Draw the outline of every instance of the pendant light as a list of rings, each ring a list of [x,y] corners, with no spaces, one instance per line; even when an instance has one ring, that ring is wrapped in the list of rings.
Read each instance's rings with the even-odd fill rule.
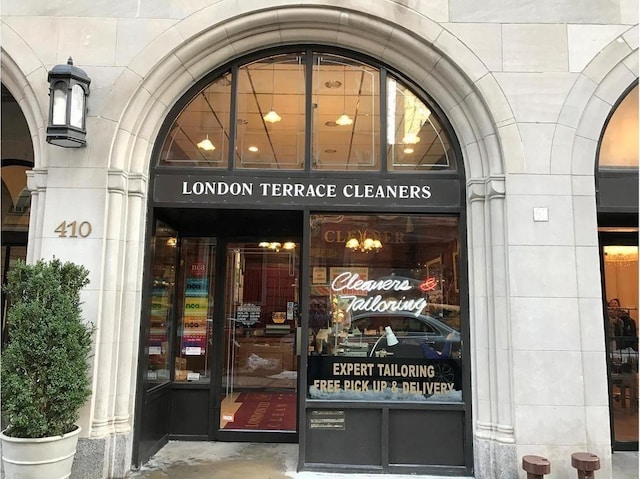
[[[263,120],[270,123],[274,123],[278,122],[282,119],[278,113],[274,110],[273,105],[275,93],[275,62],[272,66],[272,95],[271,108],[269,112],[263,116]]]
[[[197,144],[197,147],[202,150],[208,151],[212,151],[215,150],[215,146],[213,144],[209,139],[207,134],[205,139],[201,141]]]
[[[335,120],[335,123],[340,126],[347,126],[352,125],[353,121],[346,113],[346,64],[343,71],[343,113],[339,118]]]

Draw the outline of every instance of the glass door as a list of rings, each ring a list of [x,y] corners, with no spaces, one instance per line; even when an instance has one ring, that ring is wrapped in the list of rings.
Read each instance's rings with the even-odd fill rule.
[[[226,248],[224,352],[219,425],[220,430],[284,432],[295,432],[297,427],[297,362],[296,339],[299,323],[299,244],[288,241],[272,241],[268,242],[244,242],[228,243]]]
[[[605,295],[607,303],[606,313],[608,362],[610,377],[610,400],[614,443],[617,449],[637,449],[638,439],[638,290],[638,245],[608,244],[603,247]]]

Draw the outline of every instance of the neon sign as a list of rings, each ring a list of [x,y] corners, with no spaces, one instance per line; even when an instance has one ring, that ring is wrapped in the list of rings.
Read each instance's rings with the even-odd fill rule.
[[[404,311],[411,312],[417,317],[428,304],[425,298],[408,299],[404,296],[399,299],[384,299],[380,293],[376,295],[363,298],[352,295],[344,295],[340,298],[350,301],[345,311],[355,313],[363,311],[366,312],[385,312],[389,311],[393,312]],[[403,292],[411,290],[412,287],[408,279],[361,280],[357,273],[345,272],[339,275],[331,282],[331,290],[338,293],[342,291],[357,289],[369,292],[376,291],[388,291]],[[432,278],[428,278],[424,284]]]
[[[422,291],[426,292],[433,291],[435,290],[438,284],[438,282],[437,278],[433,277],[429,277],[424,280],[424,282],[419,285],[419,289]]]

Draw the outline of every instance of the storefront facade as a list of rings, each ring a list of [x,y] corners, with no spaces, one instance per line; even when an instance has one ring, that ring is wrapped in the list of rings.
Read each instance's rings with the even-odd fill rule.
[[[638,420],[632,379],[615,356],[638,351],[609,333],[605,304],[615,295],[637,323],[637,301],[604,263],[619,251],[606,246],[636,246],[624,260],[637,270],[637,101],[635,162],[603,168],[604,134],[624,98],[637,91],[637,10],[624,0],[607,9],[594,3],[577,17],[572,4],[536,13],[487,5],[473,14],[454,1],[418,8],[365,2],[348,8],[327,2],[258,4],[222,1],[196,9],[178,5],[97,7],[76,16],[11,2],[3,6],[2,82],[20,107],[33,140],[33,168],[27,177],[31,196],[27,259],[57,256],[82,262],[91,272],[84,314],[98,326],[93,371],[93,395],[81,418],[84,431],[76,464],[76,477],[122,477],[170,439],[298,442],[300,470],[428,473],[477,477],[517,477],[522,454],[540,454],[552,460],[555,477],[570,477],[569,453],[585,449],[600,456],[606,478],[613,447],[637,447],[637,438],[622,437],[616,406],[623,397]],[[86,148],[66,149],[46,144],[48,69],[70,56],[92,78]],[[61,222],[91,225],[90,233],[71,237],[55,233]],[[629,200],[619,203],[607,178],[617,179]],[[58,38],[55,49],[43,32],[45,22]],[[84,43],[78,44],[75,24],[81,25]]]

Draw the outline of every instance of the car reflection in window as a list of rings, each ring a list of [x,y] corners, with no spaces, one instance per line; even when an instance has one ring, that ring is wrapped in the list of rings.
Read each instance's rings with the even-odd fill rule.
[[[436,318],[428,315],[416,315],[400,312],[393,314],[368,312],[354,315],[351,320],[351,326],[348,336],[342,345],[344,355],[351,356],[350,351],[366,351],[366,355],[370,357],[391,357],[401,359],[419,359],[438,360],[436,367],[440,381],[455,382],[455,389],[460,389],[461,385],[460,363],[461,355],[461,339],[460,332]],[[389,340],[388,326],[396,340]]]

